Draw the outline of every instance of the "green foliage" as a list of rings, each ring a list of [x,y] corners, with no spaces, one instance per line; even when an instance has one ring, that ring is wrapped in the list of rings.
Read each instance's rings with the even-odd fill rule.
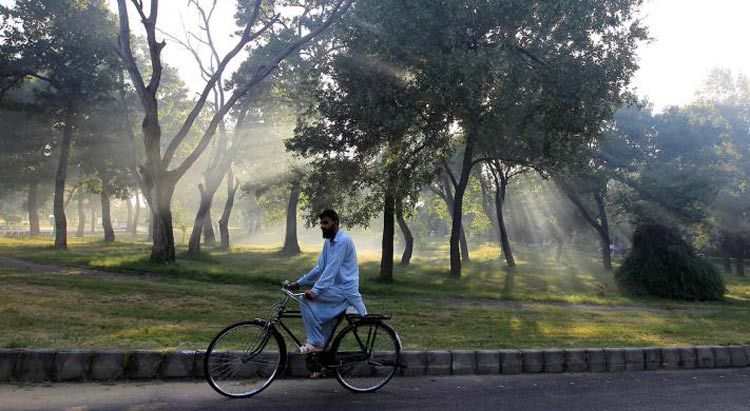
[[[637,228],[633,237],[633,249],[621,266],[615,273],[615,279],[624,290],[636,294],[683,300],[720,300],[727,291],[722,276],[712,264],[697,255],[690,245],[673,230],[659,224],[644,224]]]

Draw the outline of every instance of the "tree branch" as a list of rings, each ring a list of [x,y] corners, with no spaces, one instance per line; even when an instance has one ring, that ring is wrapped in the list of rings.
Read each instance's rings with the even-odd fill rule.
[[[170,142],[164,154],[163,161],[165,167],[168,167],[177,149],[186,137],[198,116],[202,110],[208,96],[215,86],[227,65],[243,48],[246,44],[259,36],[272,25],[279,16],[274,17],[257,32],[252,33],[252,28],[257,20],[260,10],[260,6],[263,0],[256,0],[253,13],[245,28],[241,37],[233,49],[226,54],[205,86],[198,100],[180,129]]]
[[[315,37],[328,27],[349,9],[355,0],[339,0],[333,10],[331,14],[320,26],[313,30],[303,37],[293,42],[285,49],[280,52],[265,65],[261,65],[251,79],[241,88],[236,90],[225,104],[213,117],[197,146],[183,161],[179,166],[170,172],[177,178],[181,177],[197,159],[207,146],[219,123],[235,103],[257,85],[261,81],[267,77],[278,65],[284,59],[289,55],[311,39]]]
[[[145,93],[145,85],[143,79],[132,54],[130,39],[129,21],[127,7],[125,0],[117,0],[120,24],[119,45],[118,54],[123,61],[138,94],[142,98]]]

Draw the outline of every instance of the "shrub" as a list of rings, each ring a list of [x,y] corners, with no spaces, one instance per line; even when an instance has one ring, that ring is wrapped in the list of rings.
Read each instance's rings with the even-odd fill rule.
[[[624,291],[638,295],[646,295],[683,300],[720,300],[726,292],[722,276],[713,265],[696,254],[692,247],[673,230],[660,224],[645,224],[638,227],[634,233],[632,250],[615,274],[615,278],[618,284]]]

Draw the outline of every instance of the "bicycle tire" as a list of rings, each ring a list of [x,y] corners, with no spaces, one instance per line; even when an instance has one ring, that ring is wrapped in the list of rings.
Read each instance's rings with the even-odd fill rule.
[[[263,320],[256,319],[230,325],[216,335],[207,349],[204,361],[204,368],[205,376],[210,386],[219,393],[227,397],[236,398],[250,397],[257,394],[269,386],[278,374],[284,370],[287,358],[285,342],[276,329]]]
[[[397,333],[390,325],[381,321],[372,321],[362,320],[347,327],[337,335],[332,345],[334,370],[336,379],[342,386],[351,391],[360,393],[376,391],[388,383],[400,367],[400,361],[401,343]],[[361,350],[364,344],[367,350]]]

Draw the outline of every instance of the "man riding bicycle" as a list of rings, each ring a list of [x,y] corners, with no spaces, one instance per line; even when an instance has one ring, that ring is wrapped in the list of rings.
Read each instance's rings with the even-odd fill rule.
[[[302,354],[322,351],[332,331],[335,318],[351,306],[362,316],[366,315],[366,308],[359,290],[359,272],[355,246],[350,236],[339,228],[339,216],[333,209],[326,209],[319,214],[320,226],[325,242],[316,265],[306,274],[287,286],[291,289],[313,285],[304,294],[304,298],[299,305],[307,335],[307,343],[295,351]]]

